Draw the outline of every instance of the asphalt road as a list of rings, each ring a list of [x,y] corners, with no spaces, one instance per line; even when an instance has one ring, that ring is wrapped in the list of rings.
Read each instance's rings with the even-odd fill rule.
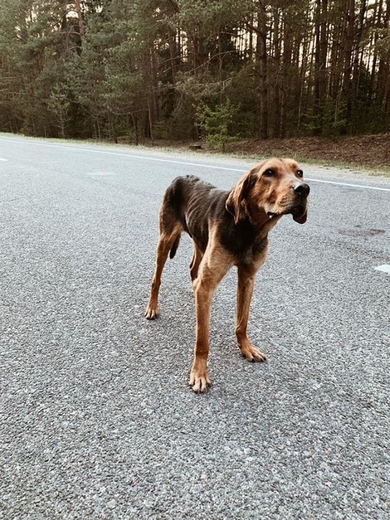
[[[195,174],[222,187],[230,188],[252,162],[206,156],[166,153],[141,149],[27,139],[0,135],[0,344],[1,348],[0,513],[1,519],[327,519],[376,520],[389,518],[389,418],[390,274],[374,268],[390,264],[390,180],[310,165],[302,165],[312,189],[308,223],[301,226],[286,216],[271,233],[269,256],[257,279],[250,318],[249,337],[268,356],[265,364],[251,364],[241,358],[234,343],[235,271],[231,271],[216,292],[212,313],[209,370],[213,385],[205,395],[194,395],[187,386],[194,338],[194,311],[188,269],[191,252],[190,240],[183,237],[177,255],[164,270],[160,305],[161,317],[152,323],[144,319],[157,241],[157,213],[164,189],[178,174]]]

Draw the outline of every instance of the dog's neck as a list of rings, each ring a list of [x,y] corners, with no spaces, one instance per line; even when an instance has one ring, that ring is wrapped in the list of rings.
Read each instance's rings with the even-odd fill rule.
[[[280,219],[282,215],[275,215],[271,218],[267,215],[266,211],[262,208],[254,208],[246,207],[246,212],[249,223],[254,227],[255,233],[258,238],[264,237],[264,238],[268,235],[269,231],[273,228]]]

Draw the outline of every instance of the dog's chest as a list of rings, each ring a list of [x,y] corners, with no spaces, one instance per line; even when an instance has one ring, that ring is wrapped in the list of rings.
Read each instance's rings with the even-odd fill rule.
[[[268,242],[267,237],[259,237],[252,226],[243,224],[243,225],[231,227],[231,226],[221,229],[220,238],[219,236],[220,242],[224,249],[234,256],[237,262],[238,263],[251,264],[257,261],[258,257],[266,253],[267,246]]]
[[[267,246],[267,239],[263,239],[259,241],[255,241],[252,245],[249,245],[241,250],[236,252],[235,255],[239,263],[244,263],[242,264],[250,265],[257,262],[259,257],[265,254]]]

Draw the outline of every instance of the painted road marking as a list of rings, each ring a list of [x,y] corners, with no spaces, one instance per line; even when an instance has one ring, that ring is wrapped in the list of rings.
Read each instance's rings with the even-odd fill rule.
[[[331,184],[341,186],[351,187],[364,189],[368,189],[382,191],[390,192],[390,188],[385,188],[366,185],[361,185],[349,183],[340,182],[336,181],[329,181],[310,178],[306,178],[304,179],[310,182],[315,182],[327,184]]]
[[[120,157],[133,158],[145,160],[175,164],[179,164],[185,166],[191,166],[228,171],[232,171],[240,173],[244,173],[247,169],[237,168],[232,168],[214,165],[170,159],[166,159],[158,157],[150,157],[136,154],[115,152],[103,150],[96,150],[85,148],[82,146],[78,147],[70,145],[59,145],[47,143],[40,143],[14,139],[8,139],[0,138],[2,140],[6,140],[18,143],[30,144],[38,146],[43,146],[52,147],[65,150],[71,150],[84,152],[106,154]],[[363,189],[390,192],[390,188],[379,187],[375,186],[357,184],[311,178],[305,178],[306,181],[326,184]]]
[[[382,265],[379,266],[375,267],[374,268],[374,269],[380,271],[390,274],[390,265],[386,264]]]
[[[8,160],[9,159],[1,158],[0,157],[0,161],[7,162]]]

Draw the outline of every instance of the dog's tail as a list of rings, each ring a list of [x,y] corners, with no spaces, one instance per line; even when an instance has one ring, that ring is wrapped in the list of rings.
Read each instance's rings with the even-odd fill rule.
[[[170,255],[170,259],[173,259],[175,255],[179,245],[180,239],[180,233],[175,240],[170,250],[169,257]]]

